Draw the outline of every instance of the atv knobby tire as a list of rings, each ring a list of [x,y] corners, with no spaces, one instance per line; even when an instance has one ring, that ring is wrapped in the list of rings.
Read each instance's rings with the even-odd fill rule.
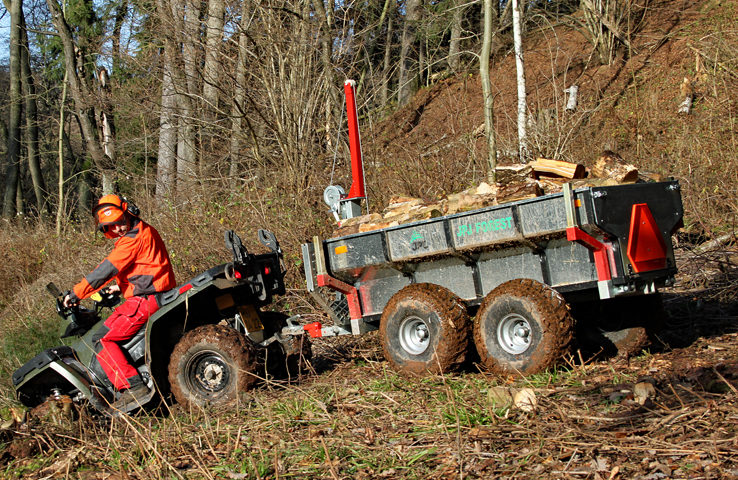
[[[293,335],[281,336],[278,340],[270,343],[264,351],[265,357],[262,361],[265,373],[264,377],[291,381],[297,379],[302,375],[310,370],[312,355],[312,348],[310,339],[307,334],[297,336]],[[287,315],[279,312],[261,312],[261,318],[266,334],[270,336],[281,331],[283,327],[287,326]]]
[[[401,372],[414,374],[435,373],[445,373],[455,370],[465,361],[468,351],[471,326],[466,307],[460,299],[446,288],[434,284],[420,283],[406,286],[391,298],[384,310],[380,322],[380,336],[384,355],[393,368]]]
[[[200,406],[209,405],[224,406],[237,401],[238,393],[251,387],[257,379],[256,356],[254,348],[248,339],[229,326],[221,325],[206,325],[195,329],[185,334],[174,348],[169,365],[169,380],[172,392],[177,402],[185,406]]]
[[[566,302],[560,294],[550,287],[530,279],[514,279],[500,285],[489,293],[482,302],[474,322],[474,341],[482,363],[486,369],[494,373],[503,374],[517,373],[527,375],[540,372],[555,365],[570,349],[573,336],[574,322]]]

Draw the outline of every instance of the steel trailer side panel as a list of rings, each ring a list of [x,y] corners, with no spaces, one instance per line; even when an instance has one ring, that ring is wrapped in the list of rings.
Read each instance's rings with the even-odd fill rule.
[[[388,301],[395,293],[411,283],[411,279],[407,276],[395,269],[384,267],[369,267],[364,270],[362,277],[353,285],[357,288],[362,308],[364,317],[381,314]]]
[[[522,233],[526,238],[548,235],[566,230],[566,213],[564,200],[562,194],[556,194],[538,198],[531,201],[520,204],[518,208],[519,221]]]
[[[462,299],[467,300],[474,300],[477,296],[477,292],[475,286],[475,274],[473,265],[459,258],[453,257],[446,257],[433,261],[419,263],[413,273],[414,283],[431,283],[439,285],[448,289]]]
[[[354,236],[344,237],[325,241],[326,251],[326,261],[329,271],[334,274],[338,272],[342,272],[385,264],[389,262],[384,247],[384,231],[376,231]],[[349,275],[358,277],[355,273]],[[338,277],[345,281],[345,274],[344,278]]]
[[[517,278],[528,278],[542,282],[544,278],[540,256],[534,253],[531,248],[523,246],[487,251],[481,254],[478,261],[478,268],[480,276],[483,296],[502,283]]]
[[[517,240],[522,239],[521,231],[514,217],[513,207],[498,207],[493,209],[486,209],[479,212],[475,211],[468,213],[455,215],[448,218],[448,222],[452,233],[453,243],[456,250],[461,250]]]
[[[591,250],[580,244],[571,242],[564,238],[557,238],[548,242],[545,251],[545,258],[548,274],[547,283],[555,288],[571,285],[584,284],[597,281],[597,273]]]
[[[387,244],[389,252],[389,259],[394,262],[400,262],[430,255],[438,255],[447,253],[451,251],[451,247],[449,244],[445,223],[442,219],[425,223],[417,224],[409,228],[405,228],[387,231],[386,236]]]

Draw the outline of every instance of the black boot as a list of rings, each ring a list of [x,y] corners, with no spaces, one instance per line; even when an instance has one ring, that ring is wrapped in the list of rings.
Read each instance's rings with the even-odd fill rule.
[[[150,391],[147,385],[145,385],[139,376],[129,379],[130,387],[122,391],[120,396],[112,405],[113,408],[123,411],[127,411],[131,407],[136,406],[140,407],[147,401]]]

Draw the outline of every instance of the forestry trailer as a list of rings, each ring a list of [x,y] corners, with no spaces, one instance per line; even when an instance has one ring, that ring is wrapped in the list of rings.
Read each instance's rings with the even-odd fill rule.
[[[452,371],[476,353],[490,372],[531,374],[553,366],[576,344],[592,353],[603,351],[628,355],[642,348],[665,320],[659,288],[673,284],[676,267],[671,237],[682,224],[683,210],[678,181],[576,188],[566,184],[562,192],[325,240],[315,238],[302,246],[307,288],[333,319],[332,326],[315,322],[304,327],[314,337],[361,334],[378,329],[386,359],[399,371],[415,373]],[[337,218],[344,219],[361,213],[360,203],[365,194],[353,85],[349,80],[345,85],[348,107],[353,183],[348,195],[333,185],[323,195]],[[325,293],[336,294],[332,300]]]

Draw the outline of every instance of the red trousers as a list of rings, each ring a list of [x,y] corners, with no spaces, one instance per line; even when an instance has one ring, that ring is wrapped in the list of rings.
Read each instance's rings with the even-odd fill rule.
[[[158,306],[155,297],[151,296],[147,298],[134,296],[127,299],[111,313],[104,323],[108,330],[100,339],[101,349],[97,356],[98,361],[112,383],[117,390],[121,390],[131,387],[129,380],[138,376],[138,371],[128,361],[119,344],[131,339],[146,323],[150,316],[158,310]]]

